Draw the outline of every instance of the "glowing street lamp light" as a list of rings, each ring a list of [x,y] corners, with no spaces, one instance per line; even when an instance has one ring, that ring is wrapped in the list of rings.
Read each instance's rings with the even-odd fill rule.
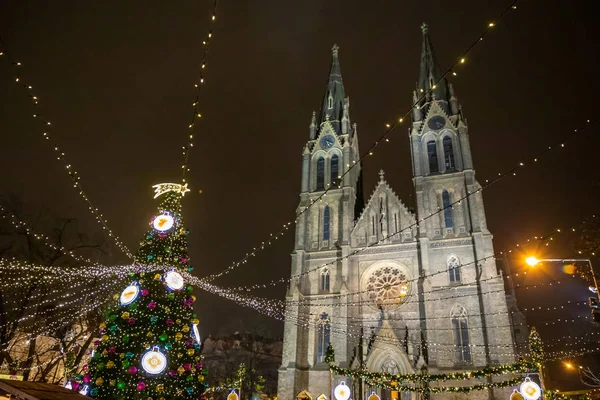
[[[598,289],[598,285],[595,273],[590,259],[583,258],[575,259],[554,259],[556,258],[548,259],[538,259],[534,256],[530,256],[525,259],[526,263],[532,267],[536,266],[539,262],[548,262],[569,263],[584,262],[588,264],[590,272],[593,278],[594,286],[589,289],[596,294],[596,298],[590,297],[589,300],[589,304],[592,309],[593,316],[596,322],[600,322],[600,312],[597,312],[600,307],[600,294]]]

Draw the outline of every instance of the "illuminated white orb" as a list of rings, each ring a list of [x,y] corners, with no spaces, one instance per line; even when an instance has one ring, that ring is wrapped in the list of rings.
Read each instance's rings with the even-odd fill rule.
[[[523,397],[528,400],[538,400],[541,396],[541,390],[538,384],[530,380],[530,378],[525,378],[524,382],[520,385],[520,392]]]
[[[173,217],[167,214],[163,214],[161,215],[156,217],[153,222],[153,227],[157,230],[163,232],[168,230],[173,227],[174,223],[174,221]]]
[[[158,347],[154,347],[153,349],[145,353],[142,358],[141,364],[143,368],[148,374],[152,374],[154,375],[162,373],[166,369],[167,365],[167,361],[166,356],[159,351]]]
[[[121,305],[126,305],[130,304],[135,301],[139,294],[139,288],[137,285],[133,284],[129,286],[121,293],[120,297],[120,301]]]
[[[182,276],[178,273],[174,271],[170,271],[170,272],[166,274],[165,281],[166,282],[168,287],[173,290],[179,290],[183,288],[184,284],[184,280]]]
[[[336,400],[348,400],[351,394],[350,389],[345,383],[343,380],[339,385],[335,388],[334,393]]]
[[[193,324],[193,330],[195,338],[199,346],[201,343],[200,334],[198,329],[197,324]]]

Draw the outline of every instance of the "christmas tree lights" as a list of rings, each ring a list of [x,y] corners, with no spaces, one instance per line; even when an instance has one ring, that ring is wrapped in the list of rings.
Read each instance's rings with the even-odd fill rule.
[[[159,195],[162,199],[157,215],[150,223],[150,229],[143,238],[135,258],[139,266],[162,265],[151,272],[138,272],[130,274],[129,283],[125,284],[121,293],[115,295],[115,303],[106,312],[106,320],[100,327],[96,350],[87,372],[83,376],[83,380],[90,383],[90,396],[99,399],[154,399],[158,400],[203,398],[206,371],[203,366],[197,325],[199,321],[191,308],[196,299],[191,293],[192,287],[182,276],[192,271],[187,251],[186,235],[190,232],[185,229],[181,212],[181,198],[185,192],[176,189],[182,185],[171,184],[170,188]]]

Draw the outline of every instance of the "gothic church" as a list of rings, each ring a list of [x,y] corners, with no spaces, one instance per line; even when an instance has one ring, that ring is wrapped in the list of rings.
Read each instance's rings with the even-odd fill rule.
[[[341,73],[337,46],[333,47],[332,63],[327,87],[319,113],[313,113],[308,141],[302,155],[301,193],[298,213],[310,206],[328,188],[333,187],[297,221],[291,272],[293,278],[286,298],[283,361],[279,371],[278,398],[282,400],[301,399],[332,399],[332,388],[344,377],[331,377],[323,356],[329,343],[334,347],[336,360],[341,367],[364,368],[369,371],[401,374],[417,372],[440,373],[475,368],[496,363],[510,363],[515,361],[515,341],[502,274],[496,266],[491,234],[487,228],[483,202],[471,155],[468,125],[451,83],[441,78],[427,30],[424,24],[419,80],[412,97],[415,104],[409,136],[417,213],[410,211],[389,186],[382,171],[378,182],[366,204],[363,197],[357,125],[351,121]],[[375,388],[363,387],[356,382],[346,382],[355,390],[351,398],[360,398],[355,391],[376,392],[383,399],[398,398],[394,394]],[[505,389],[469,393],[468,398],[509,398]],[[431,395],[441,399],[467,398],[464,394]],[[419,399],[417,393],[399,393],[399,399]],[[421,93],[428,93],[420,102]]]

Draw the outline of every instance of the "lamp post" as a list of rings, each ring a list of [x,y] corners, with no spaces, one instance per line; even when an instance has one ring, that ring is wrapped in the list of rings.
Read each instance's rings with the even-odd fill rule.
[[[533,267],[541,262],[550,262],[567,263],[584,262],[588,264],[593,280],[596,291],[596,296],[598,301],[600,301],[600,294],[598,291],[598,285],[595,273],[590,259],[584,258],[580,258],[562,259],[558,258],[538,259],[533,256],[531,256],[526,259],[527,264]]]

